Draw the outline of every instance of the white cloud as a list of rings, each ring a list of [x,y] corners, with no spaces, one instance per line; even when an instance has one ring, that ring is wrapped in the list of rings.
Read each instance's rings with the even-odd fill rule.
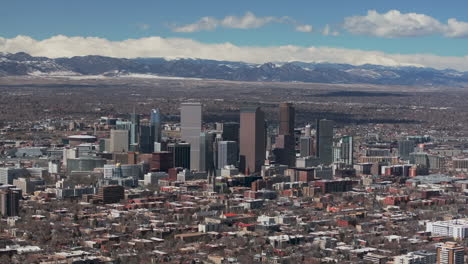
[[[340,32],[332,30],[330,26],[327,23],[322,31],[322,35],[327,36],[338,36]]]
[[[459,21],[453,18],[452,18],[448,20],[446,33],[444,34],[448,37],[457,38],[464,38],[468,37],[468,23],[466,22]]]
[[[223,27],[230,28],[245,29],[258,28],[272,22],[281,22],[281,20],[283,19],[270,16],[262,17],[257,17],[251,12],[247,12],[244,16],[240,17],[234,16],[228,16],[221,20],[220,23]]]
[[[290,24],[294,26],[296,31],[305,32],[312,32],[312,25],[303,25],[291,18],[286,16],[282,17],[267,16],[259,17],[251,12],[247,12],[242,16],[227,16],[221,19],[219,19],[212,17],[203,17],[194,23],[180,26],[173,26],[171,31],[178,32],[189,33],[201,31],[210,31],[214,30],[219,27],[227,28],[244,29],[248,29],[259,28],[271,23]]]
[[[97,55],[126,58],[147,57],[163,57],[168,59],[183,58],[198,58],[219,60],[240,61],[255,63],[261,63],[275,61],[287,62],[292,61],[317,62],[345,63],[354,65],[373,64],[391,66],[419,66],[432,67],[440,69],[449,68],[468,71],[468,56],[460,57],[449,57],[426,54],[389,54],[378,51],[368,51],[326,47],[304,47],[291,45],[263,47],[255,46],[237,46],[230,43],[209,44],[203,43],[186,38],[171,38],[151,37],[136,39],[129,39],[121,41],[110,41],[106,39],[94,37],[71,37],[60,35],[42,40],[36,40],[27,36],[19,36],[9,39],[0,37],[0,52],[26,52],[34,56],[44,56],[52,58],[91,55]]]
[[[203,17],[194,23],[181,26],[176,26],[172,28],[173,31],[178,32],[183,32],[187,33],[201,31],[210,31],[215,29],[218,27],[245,29],[258,28],[272,22],[281,22],[282,19],[270,16],[263,17],[259,17],[255,16],[252,12],[246,12],[244,16],[240,17],[234,16],[227,16],[222,19],[217,19],[213,17]]]
[[[296,31],[303,32],[311,32],[313,31],[313,27],[310,25],[297,25],[295,28]]]
[[[379,13],[374,10],[369,10],[366,16],[354,16],[345,18],[343,27],[352,34],[361,35],[368,35],[388,38],[411,37],[423,36],[439,34],[449,37],[456,38],[468,37],[468,23],[459,21],[453,18],[449,19],[446,24],[428,15],[415,13],[402,13],[397,10],[391,10],[386,13]]]
[[[219,21],[217,19],[210,17],[203,17],[195,23],[173,28],[172,30],[175,32],[181,32],[188,33],[200,31],[210,31],[215,29],[219,25]]]
[[[439,32],[444,26],[437,20],[429,16],[423,14],[411,13],[402,14],[397,10],[391,10],[386,13],[381,14],[374,10],[369,10],[366,16],[354,16],[345,18],[344,24],[344,28],[353,34],[364,35],[368,35],[391,38],[398,37],[406,37],[430,35]]]

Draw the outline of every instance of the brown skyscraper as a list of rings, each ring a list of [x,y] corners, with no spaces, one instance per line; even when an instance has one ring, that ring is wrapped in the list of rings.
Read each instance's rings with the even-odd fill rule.
[[[295,110],[291,103],[288,103],[284,102],[280,104],[280,118],[279,135],[294,135],[295,115]]]
[[[266,133],[265,126],[265,119],[263,111],[258,107],[246,107],[241,109],[240,118],[240,170],[247,174],[260,171],[265,159],[265,153],[266,149],[265,142]]]
[[[276,157],[276,161],[282,164],[290,166],[290,167],[295,166],[295,139],[294,135],[295,115],[295,110],[291,103],[280,103],[280,109],[279,122],[280,120],[279,129],[279,134],[276,140],[276,148],[274,151]]]

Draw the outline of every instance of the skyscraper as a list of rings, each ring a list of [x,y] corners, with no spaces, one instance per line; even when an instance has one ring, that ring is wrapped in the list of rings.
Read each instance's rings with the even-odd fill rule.
[[[455,242],[447,242],[444,244],[440,244],[442,245],[437,246],[437,264],[463,264],[464,262],[464,247]]]
[[[110,141],[110,152],[128,152],[129,148],[129,131],[127,130],[111,130]]]
[[[316,154],[320,161],[325,164],[329,164],[333,162],[333,155],[332,151],[333,145],[333,121],[324,119],[320,120],[317,120],[316,127]]]
[[[237,142],[233,141],[222,141],[218,142],[218,159],[217,166],[218,164],[218,169],[221,169],[228,165],[236,165],[237,163],[237,152],[238,154]]]
[[[138,144],[138,140],[140,123],[140,117],[138,114],[134,113],[132,113],[131,116],[131,120],[130,139],[130,144],[134,145]]]
[[[5,189],[0,191],[0,212],[3,217],[18,216],[19,214],[19,202],[21,194],[20,195],[20,190],[9,189]]]
[[[295,110],[291,103],[280,103],[280,109],[279,122],[280,120],[279,129],[279,134],[276,140],[275,149],[274,154],[275,152],[277,162],[290,166],[290,167],[295,166],[295,138],[294,134],[295,114]]]
[[[313,147],[314,144],[313,143],[312,137],[308,136],[304,136],[300,138],[300,156],[303,157],[312,156],[314,152]]]
[[[398,141],[398,149],[400,158],[404,160],[409,160],[410,158],[410,153],[413,153],[415,150],[415,142],[412,140],[402,140]]]
[[[239,142],[239,123],[235,122],[227,122],[225,123],[221,123],[222,135],[222,140],[227,141],[234,141]]]
[[[150,162],[150,170],[152,171],[157,170],[155,171],[160,171],[167,172],[169,169],[174,167],[173,156],[172,152],[166,151],[162,151],[160,152],[156,152],[152,153],[152,156]]]
[[[216,137],[216,133],[213,131],[209,131],[211,132],[202,132],[200,136],[200,171],[213,172],[215,171],[213,150],[214,142]]]
[[[141,125],[139,131],[140,131],[139,136],[138,143],[139,141],[138,147],[139,145],[139,151],[143,153],[151,153],[154,151],[155,133],[155,127],[151,125]]]
[[[291,105],[293,104],[289,103],[283,102],[284,103],[280,103],[280,119],[279,134],[282,135],[294,135],[295,115],[295,108]]]
[[[340,146],[340,150],[341,162],[342,162],[348,165],[353,165],[353,137],[351,136],[343,136],[340,140],[339,144]]]
[[[240,170],[247,174],[261,171],[260,170],[262,165],[264,164],[266,148],[266,143],[265,136],[266,138],[265,119],[264,114],[260,107],[246,107],[241,109],[240,114]]]
[[[181,104],[181,139],[189,143],[190,143],[190,169],[199,171],[201,167],[200,150],[200,137],[202,122],[202,104],[199,102],[187,102]]]
[[[190,149],[191,147],[189,143],[169,143],[167,147],[168,151],[172,153],[173,157],[172,159],[174,164],[174,167],[180,167],[188,169],[190,169]]]
[[[150,123],[154,128],[154,138],[155,142],[161,142],[161,128],[162,116],[159,108],[157,108],[151,110]]]

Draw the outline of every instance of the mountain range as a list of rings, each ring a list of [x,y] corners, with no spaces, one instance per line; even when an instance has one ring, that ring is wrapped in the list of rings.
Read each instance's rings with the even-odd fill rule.
[[[167,60],[163,58],[143,58],[129,59],[100,56],[79,56],[68,58],[57,58],[35,57],[25,53],[21,52],[16,54],[6,53],[0,53],[0,76],[24,76],[28,75],[41,76],[66,76],[99,75],[111,77],[128,76],[135,74],[143,74],[173,77],[200,78],[240,81],[291,82],[340,83],[353,83],[399,85],[457,86],[466,86],[468,82],[468,73],[449,69],[439,70],[431,68],[413,67],[393,67],[374,65],[363,65],[357,66],[345,64],[295,62],[280,63],[274,62],[260,64],[256,64],[240,62],[222,61],[199,59],[185,59]]]

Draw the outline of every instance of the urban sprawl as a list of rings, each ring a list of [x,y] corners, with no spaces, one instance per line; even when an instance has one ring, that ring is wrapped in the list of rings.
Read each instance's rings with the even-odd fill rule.
[[[158,107],[149,113],[130,113],[126,116],[104,116],[97,120],[83,120],[49,119],[15,125],[4,123],[0,131],[0,263],[217,263],[332,263],[457,264],[466,263],[468,243],[468,138],[447,136],[433,130],[397,129],[398,125],[373,124],[362,129],[325,119],[311,120],[303,127],[297,127],[294,102],[284,102],[277,105],[278,115],[274,122],[267,121],[262,107],[249,105],[238,108],[239,122],[205,122],[202,102],[188,100],[180,104],[180,121],[167,118]]]

